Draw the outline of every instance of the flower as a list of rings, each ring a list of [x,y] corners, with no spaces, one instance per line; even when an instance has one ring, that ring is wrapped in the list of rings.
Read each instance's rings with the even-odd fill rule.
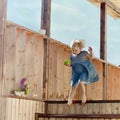
[[[27,84],[25,84],[26,78],[22,78],[20,82],[20,84],[18,88],[18,91],[23,91],[26,96],[29,92],[29,85]]]
[[[26,78],[22,78],[20,82],[20,85],[24,85],[24,83],[26,80]]]

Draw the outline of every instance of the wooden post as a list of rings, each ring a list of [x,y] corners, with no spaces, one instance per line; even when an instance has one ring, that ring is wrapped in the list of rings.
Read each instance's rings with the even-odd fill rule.
[[[41,29],[42,29],[46,30],[46,34],[49,38],[50,36],[50,23],[51,19],[50,21],[51,17],[51,0],[42,0],[42,6],[41,19]]]
[[[107,54],[106,49],[106,3],[102,2],[101,5],[101,11],[100,24],[100,58],[104,60],[106,60],[106,52]]]
[[[106,60],[107,54],[106,56],[107,52],[107,48],[106,33],[106,3],[105,2],[101,2],[101,9],[100,7],[101,11],[100,26],[100,58],[104,60]],[[104,93],[103,91],[104,95],[103,93],[103,99],[107,99],[107,64],[106,61],[103,65],[103,80],[104,78],[103,83],[103,89]]]
[[[43,65],[44,63],[43,68],[43,96],[42,97],[44,100],[47,99],[47,91],[48,93],[47,88],[47,84],[49,77],[49,45],[50,47],[49,39],[44,38],[44,61]]]
[[[35,113],[35,120],[39,120],[39,114],[37,113]]]
[[[5,101],[3,96],[2,98],[3,94],[3,90],[5,89],[4,86],[4,78],[3,80],[4,76],[3,78],[4,74],[3,76],[4,70],[4,48],[5,38],[6,24],[6,12],[7,8],[6,3],[7,5],[7,0],[0,0],[0,120],[4,120],[5,118]]]

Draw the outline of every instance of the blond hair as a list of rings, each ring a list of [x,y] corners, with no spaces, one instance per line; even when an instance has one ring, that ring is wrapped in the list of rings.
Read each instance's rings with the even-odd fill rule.
[[[72,48],[74,47],[77,46],[81,49],[85,47],[85,41],[83,40],[77,40],[77,39],[73,41],[71,45],[71,49]]]

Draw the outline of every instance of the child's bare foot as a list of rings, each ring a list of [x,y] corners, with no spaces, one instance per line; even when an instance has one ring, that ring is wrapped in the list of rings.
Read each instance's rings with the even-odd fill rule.
[[[82,99],[82,104],[85,104],[86,102],[86,96],[83,96]]]
[[[67,105],[70,106],[72,104],[72,100],[68,99]]]

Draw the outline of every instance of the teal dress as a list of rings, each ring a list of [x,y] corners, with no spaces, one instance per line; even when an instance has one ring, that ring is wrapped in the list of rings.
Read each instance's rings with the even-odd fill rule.
[[[71,56],[70,56],[72,68],[72,73],[71,86],[75,86],[81,81],[85,82],[83,83],[86,84],[87,84],[95,82],[99,80],[99,77],[97,72],[94,66],[91,61],[87,59],[88,52],[86,51],[82,51],[76,56],[72,54]]]

